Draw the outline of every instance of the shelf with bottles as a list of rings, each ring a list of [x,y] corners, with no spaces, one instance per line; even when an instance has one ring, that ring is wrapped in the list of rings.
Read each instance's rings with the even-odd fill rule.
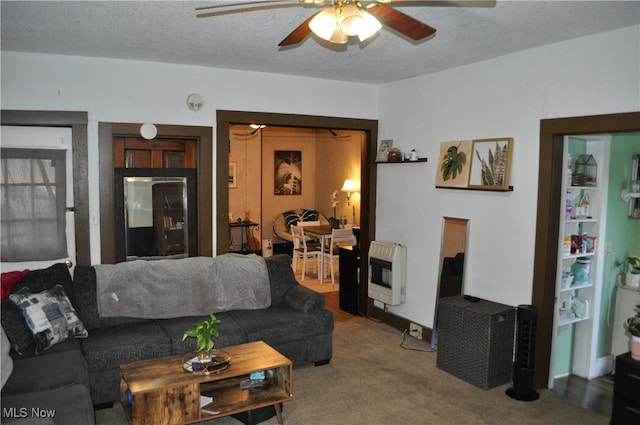
[[[594,211],[598,211],[598,197],[596,195],[586,188],[567,187],[566,191],[565,202],[565,211],[564,218],[565,222],[597,222],[597,218],[593,214]]]
[[[564,264],[561,271],[561,277],[560,292],[564,292],[575,291],[592,287],[590,267],[591,269],[591,259],[581,256],[580,259],[576,259],[569,264]]]
[[[590,317],[590,301],[576,294],[577,289],[573,288],[571,292],[560,298],[558,317],[558,326],[565,326],[570,324],[588,320]]]
[[[597,220],[587,220],[578,219],[576,220],[565,221],[563,231],[563,240],[561,252],[562,259],[574,259],[583,256],[589,257],[597,254],[598,229]]]

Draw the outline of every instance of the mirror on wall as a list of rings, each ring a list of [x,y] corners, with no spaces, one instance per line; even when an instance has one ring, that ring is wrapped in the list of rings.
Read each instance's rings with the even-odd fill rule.
[[[437,292],[431,345],[434,349],[436,344],[437,324],[437,315],[439,300],[443,298],[462,294],[464,275],[464,267],[467,248],[468,219],[447,217],[443,217],[443,225],[440,260],[439,262],[440,272]]]
[[[117,262],[141,259],[170,258],[180,258],[197,255],[197,245],[195,189],[195,173],[189,170],[123,169],[116,173],[116,193],[117,205],[116,224]]]

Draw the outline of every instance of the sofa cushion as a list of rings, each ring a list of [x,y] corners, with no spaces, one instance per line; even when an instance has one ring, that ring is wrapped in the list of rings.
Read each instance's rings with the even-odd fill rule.
[[[0,379],[1,383],[0,388],[4,387],[7,380],[11,374],[13,370],[13,360],[9,354],[10,350],[10,343],[5,333],[3,328],[0,327],[1,332],[0,337],[0,350],[1,362]]]
[[[21,355],[28,355],[35,353],[35,342],[33,335],[26,322],[22,314],[16,305],[8,299],[1,302],[1,323],[11,344],[11,348],[17,353]]]
[[[76,337],[84,338],[88,336],[87,330],[77,316],[61,284],[39,293],[25,293],[11,294],[10,299],[18,308],[21,312],[34,337],[36,345],[36,354],[52,346],[69,338]]]
[[[7,397],[2,397],[2,423],[21,425],[26,424],[46,424],[67,425],[72,424],[95,425],[95,415],[92,402],[88,388],[83,385],[75,384],[50,390]],[[46,413],[55,411],[53,418],[40,417],[34,416],[32,408],[37,410],[43,416],[47,416]],[[13,420],[11,412],[26,412],[27,417]]]
[[[14,362],[14,370],[2,391],[2,396],[44,391],[74,384],[80,384],[89,387],[89,375],[87,365],[79,345],[74,339],[54,347],[61,347],[53,352],[48,351],[43,354],[27,358],[20,358]]]
[[[82,340],[82,346],[88,366],[90,371],[106,369],[117,368],[120,364],[134,361],[171,355],[171,343],[163,329],[157,322],[150,321],[141,323],[132,323],[100,328],[92,330],[89,338]]]
[[[291,257],[285,254],[279,254],[265,259],[265,261],[269,275],[271,294],[271,305],[273,306],[282,303],[285,293],[291,288],[299,285],[295,278],[295,276],[291,267]]]
[[[206,315],[199,317],[186,317],[171,319],[163,319],[158,322],[163,329],[170,340],[173,355],[196,351],[196,338],[187,338],[183,343],[182,338],[185,331],[193,327],[196,322],[209,319]],[[228,346],[246,343],[247,341],[246,335],[228,312],[216,313],[216,318],[222,322],[218,325],[219,336],[214,338],[215,348],[220,348]]]
[[[73,283],[71,275],[67,266],[61,262],[44,269],[31,270],[13,289],[14,294],[24,288],[28,288],[30,292],[35,293],[41,292],[45,290],[50,289],[57,285],[61,285],[72,303],[75,303],[73,289]]]
[[[263,340],[273,347],[282,343],[304,338],[308,336],[329,333],[333,332],[333,316],[331,312],[324,309],[316,311],[311,314],[297,311],[286,305],[276,305],[264,310],[248,311],[234,311],[230,312],[233,318],[246,333],[248,342]]]

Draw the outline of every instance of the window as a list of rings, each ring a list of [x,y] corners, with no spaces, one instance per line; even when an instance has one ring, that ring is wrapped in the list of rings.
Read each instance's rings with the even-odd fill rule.
[[[62,150],[34,149],[19,149],[7,148],[1,150],[0,191],[1,215],[0,219],[1,229],[1,262],[48,260],[60,258],[67,256],[67,247],[65,229],[66,175],[66,152]]]

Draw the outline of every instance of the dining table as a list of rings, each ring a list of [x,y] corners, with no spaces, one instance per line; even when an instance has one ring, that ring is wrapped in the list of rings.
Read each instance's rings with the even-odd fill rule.
[[[331,237],[333,228],[328,224],[324,224],[322,225],[318,225],[304,226],[305,235],[317,237],[319,241],[321,248],[321,255],[324,256],[324,248],[326,245],[326,239]],[[321,284],[324,277],[324,260],[322,257],[319,266],[318,279]]]

